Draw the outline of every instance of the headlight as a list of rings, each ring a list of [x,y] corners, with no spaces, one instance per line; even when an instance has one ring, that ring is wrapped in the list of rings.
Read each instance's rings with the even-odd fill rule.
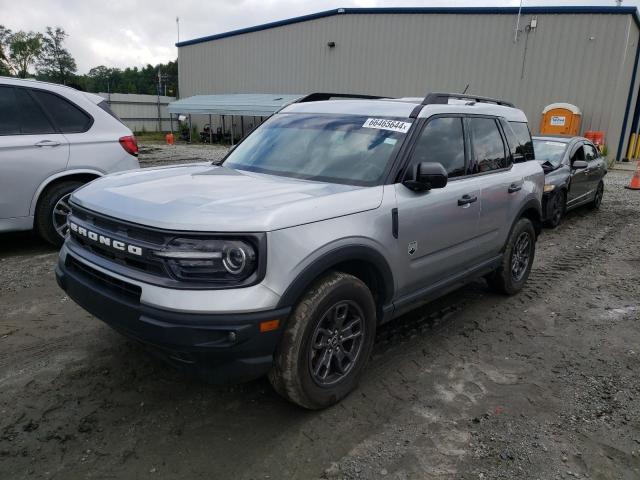
[[[237,283],[247,279],[256,271],[257,263],[257,250],[249,241],[233,239],[206,239],[178,238],[171,241],[164,250],[154,252],[154,255],[163,259],[174,277],[180,280],[188,281],[220,283]]]
[[[550,192],[554,190],[556,186],[551,184],[545,184],[544,187],[543,191],[546,193]]]

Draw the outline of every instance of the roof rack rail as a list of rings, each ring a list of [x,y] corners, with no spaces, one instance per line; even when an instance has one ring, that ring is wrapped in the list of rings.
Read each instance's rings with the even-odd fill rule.
[[[423,100],[421,105],[440,104],[447,104],[449,99],[471,100],[477,103],[492,103],[503,106],[514,107],[514,104],[506,101],[489,97],[480,96],[468,94],[454,93],[433,92],[427,94]]]
[[[302,97],[293,103],[303,103],[317,101],[325,101],[330,100],[335,98],[354,99],[378,99],[387,98],[389,97],[377,96],[373,95],[355,94],[336,93],[318,92],[314,92]]]

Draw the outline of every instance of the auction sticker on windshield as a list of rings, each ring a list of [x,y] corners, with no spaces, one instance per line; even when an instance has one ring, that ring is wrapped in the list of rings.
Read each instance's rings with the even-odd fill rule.
[[[411,126],[411,122],[405,122],[393,120],[372,118],[368,118],[363,125],[364,128],[370,128],[386,130],[398,132],[402,133],[406,133]]]

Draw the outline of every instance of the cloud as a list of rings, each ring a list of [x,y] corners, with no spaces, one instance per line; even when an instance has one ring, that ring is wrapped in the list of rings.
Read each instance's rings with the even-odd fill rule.
[[[169,61],[178,56],[174,45],[177,39],[176,16],[180,16],[180,39],[185,40],[339,7],[373,7],[426,6],[426,2],[417,0],[318,0],[311,2],[307,0],[239,0],[232,2],[225,0],[139,0],[29,0],[29,5],[13,0],[0,0],[1,23],[13,30],[27,30],[44,31],[47,26],[60,26],[68,32],[67,47],[76,60],[80,74],[95,66],[104,65],[124,68]],[[428,2],[428,6],[487,6],[486,0],[439,0]],[[602,4],[601,1],[576,0],[556,2],[533,0],[525,0],[525,5],[556,4]],[[497,6],[518,6],[519,0],[497,0],[490,3]],[[638,5],[640,0],[626,0],[624,6]]]

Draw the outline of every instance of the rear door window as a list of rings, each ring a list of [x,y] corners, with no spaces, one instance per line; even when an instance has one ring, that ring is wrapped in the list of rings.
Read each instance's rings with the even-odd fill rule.
[[[40,90],[32,90],[33,94],[44,108],[62,133],[79,133],[87,131],[92,123],[92,119],[89,115],[73,104],[65,99],[55,94]]]
[[[525,160],[534,160],[535,158],[533,143],[528,125],[526,122],[515,122],[507,122],[510,124],[522,147],[523,153],[525,156]]]
[[[495,119],[489,118],[472,117],[468,119],[471,142],[471,161],[469,174],[483,173],[508,167],[507,157],[503,140],[499,130]]]
[[[19,117],[14,87],[0,86],[0,135],[16,135],[21,133],[20,128]]]
[[[57,133],[42,109],[34,99],[30,95],[28,90],[23,88],[15,89],[18,109],[19,113],[21,130],[21,134],[50,134]]]

